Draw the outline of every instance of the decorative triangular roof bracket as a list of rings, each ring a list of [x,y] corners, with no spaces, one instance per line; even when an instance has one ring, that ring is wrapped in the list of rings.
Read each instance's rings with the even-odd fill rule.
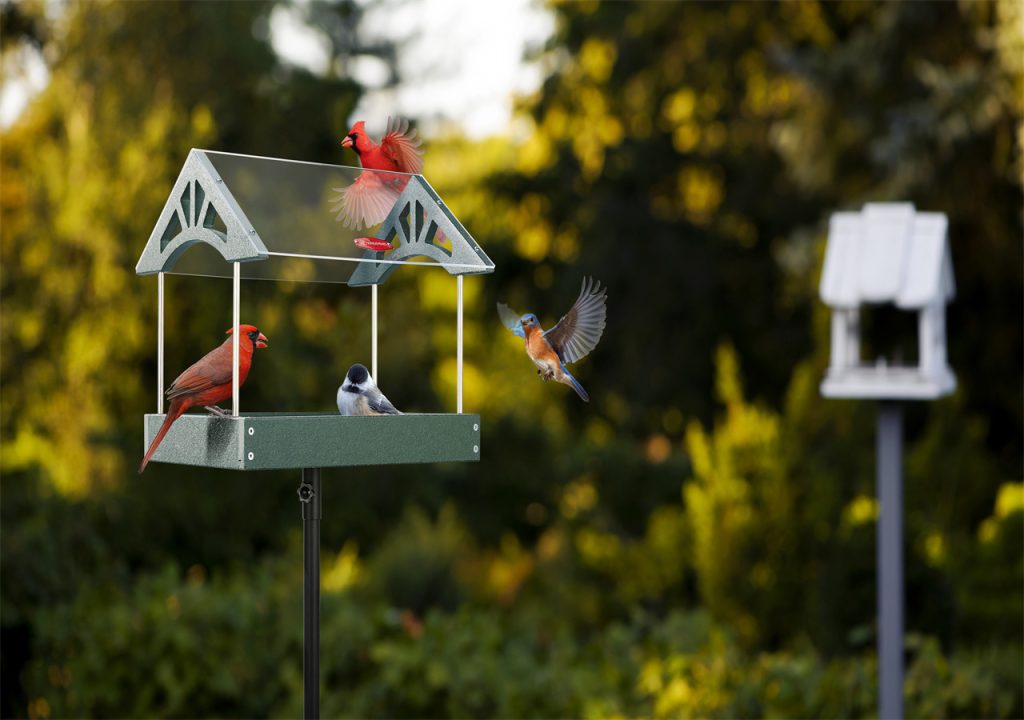
[[[229,263],[266,259],[268,255],[265,245],[204,152],[193,149],[189,154],[151,235],[136,266],[136,273],[142,275],[170,271],[181,254],[189,247],[198,242],[204,242],[216,249]]]
[[[418,257],[428,258],[444,264],[445,269],[452,275],[479,274],[493,272],[493,263],[431,187],[421,178],[417,176],[411,178],[382,225],[378,236],[397,245],[386,254],[369,250],[362,256],[364,260],[385,261],[373,263],[367,262],[360,263],[348,281],[349,286],[363,286],[381,284],[399,266],[398,262]]]

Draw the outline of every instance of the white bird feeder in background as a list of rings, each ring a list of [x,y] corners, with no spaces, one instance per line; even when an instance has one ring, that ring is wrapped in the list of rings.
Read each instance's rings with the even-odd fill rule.
[[[827,398],[933,399],[950,394],[956,388],[956,380],[946,361],[945,305],[953,298],[955,289],[947,235],[947,219],[944,214],[917,212],[911,203],[868,203],[861,212],[840,212],[832,215],[820,288],[821,299],[832,309],[831,362],[820,392]],[[883,359],[865,365],[860,358],[860,306],[890,304],[901,310],[918,313],[918,366],[891,366]]]
[[[918,213],[910,203],[867,204],[861,212],[839,212],[832,215],[820,287],[821,298],[832,310],[830,365],[820,390],[824,397],[874,399],[879,401],[876,455],[876,478],[879,509],[876,534],[879,688],[879,717],[887,720],[903,716],[903,644],[904,626],[902,446],[903,442],[902,401],[935,399],[952,393],[957,383],[947,363],[945,306],[954,296],[954,280],[947,234],[947,217],[942,213]],[[918,313],[918,366],[891,365],[882,358],[870,364],[861,362],[860,344],[861,306],[892,304],[900,310]]]

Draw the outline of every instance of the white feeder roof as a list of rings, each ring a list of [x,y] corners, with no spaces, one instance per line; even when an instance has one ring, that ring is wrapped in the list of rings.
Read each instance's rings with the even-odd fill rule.
[[[955,291],[947,234],[946,214],[916,212],[913,203],[875,203],[865,205],[861,212],[840,212],[832,215],[820,289],[821,299],[833,308],[854,308],[865,303],[893,303],[902,309],[920,309],[940,299],[949,302]]]

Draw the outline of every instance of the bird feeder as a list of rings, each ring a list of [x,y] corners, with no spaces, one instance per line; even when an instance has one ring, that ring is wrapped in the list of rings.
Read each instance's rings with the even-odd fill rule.
[[[480,417],[463,413],[463,275],[492,273],[495,266],[422,176],[193,149],[189,154],[135,269],[139,275],[158,275],[157,408],[144,419],[144,448],[150,444],[164,419],[164,276],[168,273],[232,278],[232,407],[230,415],[184,414],[174,423],[151,461],[236,470],[303,469],[299,490],[304,528],[304,717],[319,716],[319,525],[321,517],[321,469],[325,467],[480,460]],[[378,287],[400,266],[434,267],[453,275],[457,312],[456,356],[457,360],[456,413],[346,418],[335,412],[242,412],[239,396],[239,314],[243,279],[340,282],[354,288],[369,288],[371,299],[371,369],[376,379]],[[356,191],[364,192],[359,218],[375,217],[373,237],[346,216],[346,204]],[[200,243],[212,247],[218,254],[187,251]]]
[[[164,368],[164,273],[232,277],[232,327],[238,328],[242,279],[292,279],[296,277],[371,289],[371,373],[377,378],[377,322],[378,288],[398,266],[434,266],[454,275],[457,300],[457,359],[456,414],[408,414],[383,418],[350,418],[331,413],[242,412],[238,392],[238,332],[234,332],[232,413],[226,419],[206,414],[185,414],[172,427],[151,461],[237,470],[254,470],[479,460],[479,415],[462,413],[463,275],[493,272],[494,265],[422,176],[192,149],[136,266],[136,273],[158,275],[158,333],[157,412],[145,416],[144,440],[147,447],[163,420]],[[376,235],[393,247],[387,251],[364,250],[353,241],[368,231],[349,228],[339,221],[339,206],[346,190],[358,184],[389,188],[383,197],[391,204]],[[214,248],[221,257],[211,264],[209,252],[192,256],[186,251],[201,242]]]
[[[877,602],[877,641],[879,684],[879,718],[903,717],[903,657],[904,615],[902,446],[903,442],[902,401],[934,399],[953,393],[957,382],[947,363],[945,305],[954,297],[954,280],[947,234],[947,217],[942,213],[919,212],[909,203],[867,204],[861,212],[839,212],[832,215],[820,288],[821,299],[832,309],[831,361],[820,391],[824,397],[877,399],[876,478],[879,514],[876,526]],[[867,365],[860,360],[860,314],[864,306],[892,304],[899,310],[918,313],[918,365],[894,366],[882,359]]]
[[[946,361],[945,306],[953,297],[955,289],[947,236],[947,219],[944,214],[916,212],[910,203],[867,204],[861,212],[839,212],[832,215],[820,288],[821,299],[832,309],[831,362],[821,387],[822,395],[833,398],[932,399],[947,395],[955,389],[956,380]],[[860,349],[861,306],[891,304],[901,311],[918,313],[918,366],[895,366],[882,359],[872,363],[862,363]]]

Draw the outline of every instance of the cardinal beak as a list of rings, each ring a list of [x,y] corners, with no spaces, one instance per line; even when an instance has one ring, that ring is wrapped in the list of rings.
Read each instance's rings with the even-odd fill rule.
[[[347,135],[340,143],[342,148],[348,148],[353,146],[353,140],[351,135]]]
[[[268,345],[268,338],[264,334],[260,333],[258,336],[255,344],[257,348],[266,348]]]

